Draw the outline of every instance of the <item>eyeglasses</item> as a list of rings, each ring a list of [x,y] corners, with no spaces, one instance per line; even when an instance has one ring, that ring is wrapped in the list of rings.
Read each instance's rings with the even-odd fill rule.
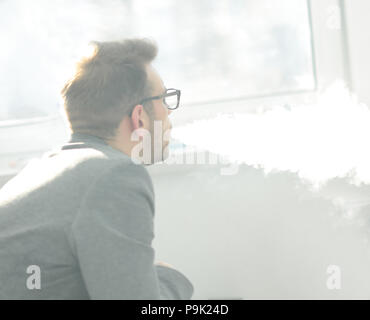
[[[181,92],[180,90],[171,88],[170,89],[166,89],[165,93],[161,95],[157,96],[154,96],[146,98],[140,101],[138,104],[142,104],[148,101],[158,99],[163,99],[164,104],[166,105],[169,110],[173,110],[178,108],[180,100]]]

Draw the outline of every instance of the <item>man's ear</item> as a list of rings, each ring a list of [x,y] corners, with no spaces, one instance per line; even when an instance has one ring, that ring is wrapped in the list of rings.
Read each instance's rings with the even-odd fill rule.
[[[132,126],[134,130],[141,128],[144,126],[143,118],[144,114],[144,110],[142,105],[136,105],[133,110],[131,114],[131,120]]]

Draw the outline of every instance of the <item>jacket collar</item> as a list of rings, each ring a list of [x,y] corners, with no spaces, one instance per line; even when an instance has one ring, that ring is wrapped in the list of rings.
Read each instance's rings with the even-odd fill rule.
[[[108,145],[106,141],[103,139],[97,136],[92,135],[83,133],[77,133],[79,132],[75,133],[72,133],[68,142],[69,143],[75,143],[79,142],[83,143],[87,143],[91,142],[92,143],[96,143],[104,145]]]
[[[66,150],[67,149],[91,148],[94,148],[103,151],[112,153],[112,152],[118,155],[120,155],[124,157],[130,157],[124,153],[110,146],[103,138],[96,136],[88,134],[82,133],[72,133],[69,140],[67,144],[63,145],[62,149]]]

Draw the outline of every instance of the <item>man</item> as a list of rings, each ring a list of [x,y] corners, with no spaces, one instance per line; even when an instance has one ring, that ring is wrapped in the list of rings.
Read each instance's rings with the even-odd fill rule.
[[[167,116],[179,105],[180,91],[165,88],[161,79],[151,64],[157,53],[156,46],[148,40],[129,39],[119,42],[94,42],[94,54],[80,61],[75,75],[62,90],[67,118],[72,132],[71,140],[59,150],[46,154],[39,160],[31,163],[0,190],[0,299],[190,299],[193,293],[193,287],[190,281],[181,273],[165,263],[154,263],[155,253],[151,245],[154,237],[154,192],[150,177],[144,166],[138,162],[151,155],[149,163],[164,160],[168,154],[168,138],[171,124]],[[162,131],[158,134],[154,130],[159,122]],[[148,145],[143,142],[148,136],[152,139]]]

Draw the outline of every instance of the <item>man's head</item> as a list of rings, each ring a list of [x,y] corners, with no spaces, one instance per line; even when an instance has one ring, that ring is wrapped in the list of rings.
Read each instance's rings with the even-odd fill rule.
[[[157,48],[154,43],[144,39],[128,39],[120,42],[93,42],[95,50],[92,55],[83,59],[79,62],[75,76],[65,85],[62,91],[66,113],[72,132],[84,133],[93,135],[102,138],[115,148],[131,156],[132,150],[141,142],[134,138],[135,132],[139,134],[150,133],[151,137],[151,146],[152,162],[164,160],[168,155],[168,141],[162,141],[169,138],[169,132],[171,125],[168,116],[170,112],[164,104],[162,99],[145,99],[149,97],[162,95],[165,91],[164,85],[159,75],[151,64],[157,53]],[[154,126],[159,123],[163,129],[160,135],[154,135]],[[162,147],[161,151],[154,158],[155,144]]]

